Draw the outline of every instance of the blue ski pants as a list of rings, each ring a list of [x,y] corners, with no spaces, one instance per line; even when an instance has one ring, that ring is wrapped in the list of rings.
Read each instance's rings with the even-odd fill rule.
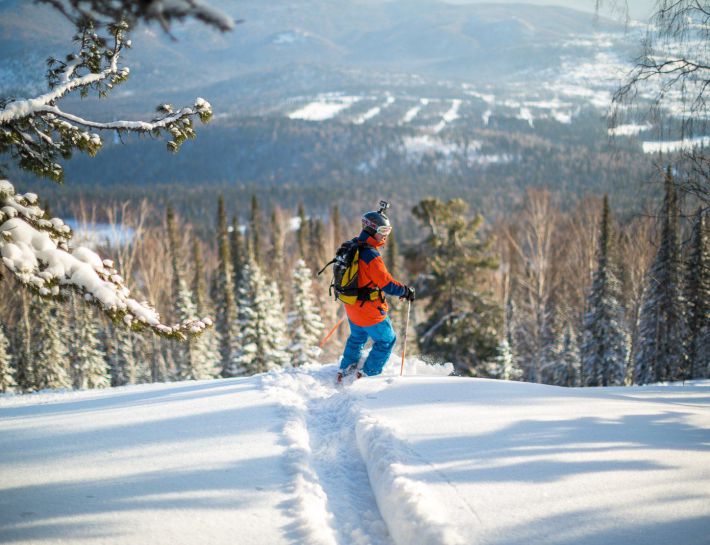
[[[350,366],[358,363],[368,338],[373,339],[373,346],[365,362],[362,370],[365,375],[371,376],[380,374],[388,359],[396,343],[396,336],[389,317],[377,324],[365,327],[356,325],[349,320],[350,332],[340,364],[340,370],[345,370]]]

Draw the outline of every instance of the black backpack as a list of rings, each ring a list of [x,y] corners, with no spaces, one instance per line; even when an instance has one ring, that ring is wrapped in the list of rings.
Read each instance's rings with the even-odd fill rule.
[[[329,291],[331,295],[335,294],[335,299],[350,305],[354,304],[358,301],[378,300],[381,296],[379,288],[358,288],[358,274],[360,249],[370,246],[360,242],[357,237],[341,244],[334,258],[319,271],[318,275],[324,272],[327,267],[333,264],[333,277]]]

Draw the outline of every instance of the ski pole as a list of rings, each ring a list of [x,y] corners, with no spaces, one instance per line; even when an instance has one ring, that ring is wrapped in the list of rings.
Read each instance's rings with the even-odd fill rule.
[[[344,320],[345,316],[344,316],[340,318],[340,319],[335,325],[321,342],[319,346],[322,350],[323,347],[329,339],[337,329]]]
[[[401,365],[400,376],[402,376],[404,367],[406,348],[408,328],[408,324],[410,315],[411,304],[411,300],[408,300],[408,305],[406,317],[404,334],[402,354],[402,361]]]

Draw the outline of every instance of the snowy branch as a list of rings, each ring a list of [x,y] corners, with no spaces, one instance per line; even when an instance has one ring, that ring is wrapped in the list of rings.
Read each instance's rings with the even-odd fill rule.
[[[159,335],[183,340],[190,336],[197,335],[212,324],[211,319],[189,320],[171,326],[161,323],[159,314],[148,303],[135,300],[110,260],[102,260],[97,254],[85,247],[69,248],[71,229],[59,218],[45,219],[44,211],[37,206],[38,197],[34,194],[17,195],[10,181],[0,179],[0,253],[4,267],[11,272],[18,281],[41,296],[51,298],[59,298],[71,289],[83,296],[86,301],[93,303],[112,319],[134,330],[149,329]]]
[[[106,123],[85,119],[62,110],[55,103],[71,92],[79,91],[83,97],[93,88],[103,97],[115,86],[125,81],[129,75],[129,68],[118,66],[122,50],[131,45],[126,35],[128,24],[122,22],[106,26],[113,44],[106,46],[106,40],[97,34],[92,23],[85,23],[74,38],[80,44],[79,53],[68,57],[66,62],[49,58],[48,80],[51,90],[37,97],[19,100],[0,99],[0,152],[8,151],[19,160],[20,167],[59,182],[63,180],[63,167],[56,161],[61,157],[67,160],[75,149],[94,156],[102,146],[101,137],[87,129],[159,134],[163,132],[172,138],[167,144],[169,151],[177,151],[183,142],[196,136],[191,119],[196,116],[205,124],[212,116],[210,103],[198,97],[192,107],[186,107],[175,111],[170,104],[159,105],[157,117],[149,121],[117,121]]]

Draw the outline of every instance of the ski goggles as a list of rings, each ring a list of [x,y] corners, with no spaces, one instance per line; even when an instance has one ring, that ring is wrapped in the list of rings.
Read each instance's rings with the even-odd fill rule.
[[[392,227],[383,225],[376,228],[376,232],[381,235],[386,236],[387,236],[391,233],[392,229]]]

